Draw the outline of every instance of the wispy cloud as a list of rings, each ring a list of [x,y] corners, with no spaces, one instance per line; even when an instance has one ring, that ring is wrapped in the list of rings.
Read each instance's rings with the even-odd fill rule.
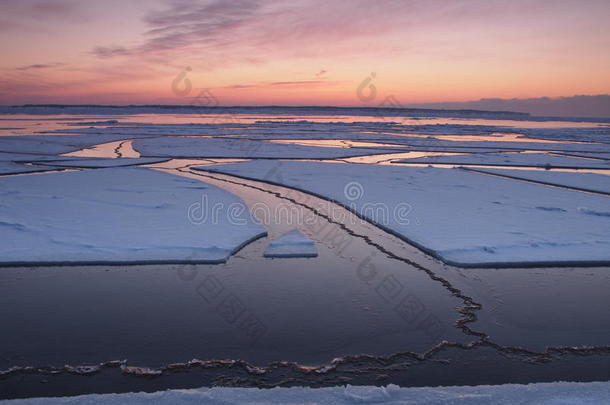
[[[334,86],[339,85],[344,83],[343,81],[327,80],[297,80],[293,81],[287,81],[265,82],[258,83],[252,84],[238,84],[220,87],[226,89],[241,89],[256,88],[281,87],[300,87],[305,86],[314,88],[319,87],[330,86]]]
[[[151,28],[143,34],[144,39],[140,44],[126,48],[121,46],[119,52],[107,52],[116,47],[100,46],[94,48],[93,53],[101,57],[133,55],[138,56],[172,51],[174,56],[180,55],[180,51],[190,51],[192,55],[204,54],[207,60],[218,58],[243,61],[255,54],[260,58],[307,56],[326,52],[330,47],[345,52],[358,53],[363,51],[352,45],[357,38],[370,36],[374,38],[383,33],[401,28],[411,6],[408,2],[385,0],[382,7],[371,7],[365,0],[337,0],[331,3],[320,0],[308,0],[300,3],[286,2],[275,0],[215,0],[202,2],[194,0],[169,0],[165,8],[149,12],[144,18],[144,22]],[[373,49],[385,49],[385,45],[379,41]],[[326,71],[321,69],[317,75],[322,76]],[[387,24],[379,25],[380,20],[385,20]]]
[[[380,92],[396,94],[404,102],[421,102],[447,99],[464,100],[498,96],[506,98],[569,94],[601,94],[610,91],[608,73],[610,58],[605,50],[610,43],[607,16],[610,11],[609,0],[558,0],[550,6],[548,2],[525,0],[380,0],[373,2],[369,0],[157,0],[125,2],[121,0],[88,1],[76,0],[7,0],[1,2],[0,43],[6,56],[0,63],[0,75],[9,82],[0,82],[0,92],[5,99],[21,97],[27,92],[33,97],[46,94],[69,94],[118,93],[148,94],[151,99],[171,93],[169,82],[188,65],[192,67],[188,77],[195,87],[217,88],[222,99],[255,102],[293,102],[309,96],[308,102],[345,104],[355,100],[354,89],[369,72],[378,72],[375,84]],[[48,61],[63,61],[64,67]]]
[[[48,63],[46,64],[34,64],[23,66],[17,67],[16,70],[21,71],[35,70],[53,68],[55,67],[65,65],[62,63]]]
[[[307,85],[305,86],[316,85],[331,85],[338,84],[335,82],[326,81],[318,80],[302,80],[298,81],[286,81],[272,82],[267,85],[272,86],[300,86]]]
[[[96,46],[91,52],[96,56],[102,58],[107,58],[117,56],[127,56],[133,53],[126,48],[121,46]]]
[[[258,0],[216,0],[204,3],[191,0],[174,0],[169,2],[169,7],[164,10],[151,12],[143,20],[152,28],[144,35],[149,38],[137,50],[141,52],[156,52],[187,47],[193,45],[198,45],[206,47],[216,46],[230,40],[230,33],[249,23],[261,13],[261,7]]]
[[[26,27],[29,29],[37,29],[41,26],[55,21],[74,22],[84,22],[89,19],[86,6],[83,1],[71,0],[8,0],[2,2],[2,12],[4,16],[10,16],[10,19],[1,25],[6,25],[6,28],[14,29]]]

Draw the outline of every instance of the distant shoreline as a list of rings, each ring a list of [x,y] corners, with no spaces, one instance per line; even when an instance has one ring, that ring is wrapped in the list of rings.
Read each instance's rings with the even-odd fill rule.
[[[102,105],[84,104],[80,105],[70,104],[28,104],[24,105],[0,106],[0,115],[15,115],[19,114],[34,115],[121,115],[144,114],[257,114],[296,115],[305,116],[312,115],[322,115],[326,116],[339,115],[373,117],[408,117],[412,118],[439,117],[474,119],[490,119],[499,120],[504,119],[520,121],[555,121],[578,122],[610,123],[610,118],[543,116],[533,116],[528,113],[505,111],[495,111],[464,109],[459,110],[391,107],[364,107],[314,106],[205,106],[183,105]]]

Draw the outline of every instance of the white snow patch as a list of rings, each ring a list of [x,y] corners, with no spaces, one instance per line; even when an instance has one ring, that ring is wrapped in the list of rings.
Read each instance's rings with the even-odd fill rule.
[[[104,169],[0,178],[0,264],[55,263],[194,262],[221,262],[245,243],[266,233],[264,229],[255,223],[240,199],[221,189],[203,182],[143,168],[110,168]],[[243,210],[230,210],[236,206],[243,206]]]
[[[602,404],[610,402],[610,382],[600,382],[578,383],[574,382],[556,382],[522,385],[518,384],[440,387],[417,387],[403,388],[392,384],[385,387],[359,386],[316,388],[299,387],[266,389],[250,388],[228,388],[222,387],[170,390],[151,393],[95,394],[71,397],[19,399],[0,401],[0,403],[10,405],[52,405],[75,404],[89,405],[106,404],[110,405],[169,404],[173,405],[202,404],[227,404],[246,405],[273,404],[296,405],[308,404],[313,405],[342,405],[369,404],[402,405],[407,404],[452,405],[508,404],[515,405],[530,404],[565,405]]]
[[[314,241],[308,238],[298,230],[294,229],[278,237],[270,242],[264,253],[264,257],[279,258],[317,257],[317,250]]]

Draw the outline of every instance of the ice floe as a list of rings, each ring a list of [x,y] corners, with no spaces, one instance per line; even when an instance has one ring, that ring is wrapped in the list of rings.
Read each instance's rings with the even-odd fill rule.
[[[34,164],[41,166],[67,167],[82,168],[96,168],[119,167],[142,165],[166,162],[169,159],[159,158],[89,158],[69,157],[65,157],[61,159],[53,160],[46,159],[41,161],[33,161]]]
[[[133,142],[132,147],[143,156],[152,157],[197,158],[288,158],[321,159],[361,156],[374,153],[369,149],[357,148],[332,148],[296,145],[265,142],[242,139],[199,138],[177,137],[162,137],[164,138],[140,139]]]
[[[0,178],[0,232],[2,243],[0,247],[0,265],[38,263],[60,264],[67,263],[125,263],[186,262],[221,262],[246,243],[267,233],[254,221],[240,199],[223,190],[199,181],[180,177],[145,168],[110,168],[103,169]]]
[[[441,156],[429,156],[417,158],[396,160],[394,163],[412,164],[439,164],[470,165],[501,166],[535,167],[546,168],[577,168],[600,169],[610,169],[610,161],[596,160],[558,155],[539,153],[478,153],[474,154],[449,155]]]
[[[604,127],[585,127],[581,128],[531,128],[519,129],[519,132],[527,136],[532,138],[559,141],[582,142],[597,142],[610,143],[610,128]]]
[[[591,152],[610,151],[610,129],[602,127],[564,128],[520,128],[517,121],[513,122],[513,126],[454,124],[424,124],[420,125],[404,124],[390,121],[374,122],[359,121],[353,122],[274,121],[257,121],[253,123],[225,123],[221,124],[201,123],[178,124],[122,123],[113,124],[106,127],[76,128],[68,128],[54,131],[50,133],[73,133],[94,135],[151,136],[238,136],[251,139],[342,139],[388,141],[399,145],[449,147],[526,149],[530,146],[537,150],[558,150]],[[522,136],[522,141],[492,140],[449,140],[437,139],[433,136],[472,136],[501,137],[506,134]],[[531,142],[528,138],[549,139],[549,143]],[[582,143],[567,143],[563,141],[577,141]],[[421,138],[427,134],[430,138]]]
[[[55,160],[62,159],[62,157],[58,155],[49,155],[29,153],[10,153],[0,152],[0,161],[25,162],[39,161],[48,160]]]
[[[603,153],[610,152],[610,145],[605,144],[585,143],[560,143],[551,142],[551,143],[507,141],[494,141],[490,140],[478,141],[466,141],[448,140],[433,138],[418,138],[405,136],[398,138],[385,140],[386,143],[392,143],[414,147],[439,148],[467,148],[471,149],[478,148],[482,150],[489,149],[500,149],[516,151],[530,150],[537,151],[579,152],[596,153]]]
[[[610,402],[610,382],[555,382],[548,383],[465,386],[419,387],[400,387],[391,384],[386,386],[343,386],[320,388],[297,387],[264,389],[220,387],[170,390],[151,393],[138,392],[119,394],[91,394],[74,397],[36,398],[0,401],[9,405],[45,405],[78,404],[86,405],[109,404],[131,405],[142,404],[232,404],[243,405],[266,404],[298,405],[302,404],[321,405],[348,405],[370,403],[391,405],[406,404],[446,405],[509,404],[513,405],[528,404],[546,404],[550,405],[571,404],[601,404]]]
[[[566,155],[580,157],[592,159],[603,159],[610,160],[610,152],[597,152],[599,153],[591,152],[565,152]]]
[[[461,169],[440,168],[258,160],[231,164],[197,168],[251,179],[269,181],[315,194],[346,206],[363,217],[400,236],[446,262],[466,267],[540,265],[597,264],[610,262],[610,217],[590,214],[608,212],[609,197],[486,175]]]
[[[35,136],[7,136],[5,137],[0,137],[0,151],[3,152],[8,153],[52,155],[64,153],[79,149],[81,148],[63,144],[55,143],[51,142],[51,138],[47,141]]]
[[[47,169],[35,166],[29,166],[22,164],[10,161],[4,161],[0,160],[0,175],[19,174],[21,173],[38,172],[49,170]]]
[[[133,135],[122,134],[114,135],[41,135],[19,136],[0,136],[0,152],[9,153],[53,155],[71,152],[99,144],[128,139],[132,138]]]
[[[317,257],[317,250],[314,241],[308,238],[297,229],[295,229],[278,237],[270,242],[264,253],[264,257],[277,258],[288,258],[311,257]]]
[[[524,170],[501,169],[482,168],[474,169],[480,172],[510,177],[517,179],[528,180],[552,185],[568,187],[588,191],[606,193],[610,194],[610,175],[591,173],[564,172],[558,171]]]

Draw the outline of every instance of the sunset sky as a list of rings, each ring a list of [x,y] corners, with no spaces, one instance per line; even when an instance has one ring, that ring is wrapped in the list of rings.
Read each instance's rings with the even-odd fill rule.
[[[0,3],[0,103],[187,104],[205,88],[224,105],[375,105],[391,94],[402,103],[476,100],[480,98],[520,98],[610,94],[610,0],[473,0],[469,1],[421,0],[388,1],[352,0],[260,0],[193,1],[189,0],[80,0],[5,0]],[[357,87],[369,76],[377,94],[357,97]],[[182,79],[172,91],[172,82],[182,71],[193,86],[189,93]]]

